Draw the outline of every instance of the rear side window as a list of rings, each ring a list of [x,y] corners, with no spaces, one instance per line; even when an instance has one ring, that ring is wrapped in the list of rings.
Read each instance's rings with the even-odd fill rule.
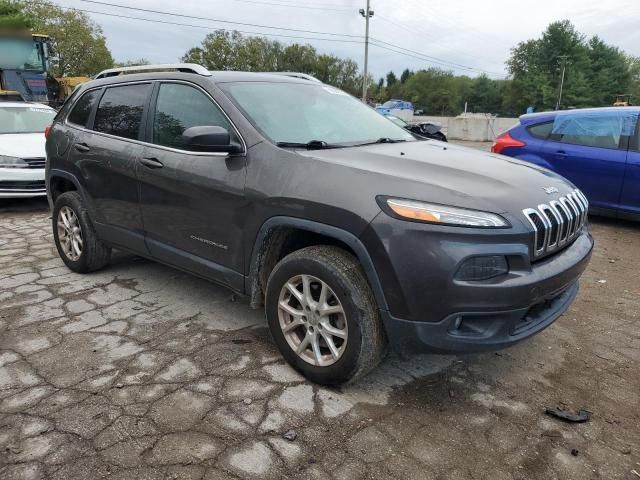
[[[553,128],[553,122],[546,122],[548,123],[543,123],[526,127],[529,134],[536,138],[545,139],[549,138]]]
[[[563,143],[602,148],[617,149],[622,147],[626,149],[626,141],[634,132],[637,119],[637,114],[630,115],[628,111],[621,110],[617,112],[598,112],[594,111],[559,114],[554,121],[551,136],[553,140]]]
[[[150,84],[138,84],[107,88],[99,103],[95,118],[93,130],[129,139],[138,139],[139,137],[144,107],[150,88]]]
[[[69,122],[86,128],[90,115],[95,104],[99,97],[100,90],[94,90],[86,93],[82,96],[74,106],[68,117]]]
[[[219,126],[227,129],[233,138],[233,129],[221,110],[212,102],[210,98],[201,91],[193,87],[184,84],[164,83],[159,88],[153,125],[153,143],[164,146],[187,150],[182,139],[183,132],[190,127],[199,126]]]

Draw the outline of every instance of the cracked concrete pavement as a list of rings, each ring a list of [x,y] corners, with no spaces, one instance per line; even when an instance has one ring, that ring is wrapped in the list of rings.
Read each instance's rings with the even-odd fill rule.
[[[262,311],[252,311],[242,299],[235,300],[229,291],[178,271],[128,255],[118,254],[104,271],[87,275],[74,274],[64,267],[53,246],[48,210],[36,201],[34,210],[0,212],[0,479],[268,479],[272,478],[375,479],[631,479],[640,468],[640,376],[638,372],[640,291],[636,273],[640,268],[640,226],[596,219],[591,225],[598,245],[576,304],[553,326],[531,340],[501,352],[459,357],[423,355],[404,360],[389,355],[377,370],[357,384],[332,390],[308,383],[285,364],[269,339]],[[566,424],[543,414],[545,406],[591,410],[594,419],[584,424]]]

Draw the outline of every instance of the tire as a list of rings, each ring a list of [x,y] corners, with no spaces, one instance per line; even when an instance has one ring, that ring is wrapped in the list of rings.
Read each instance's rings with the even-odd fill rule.
[[[282,259],[271,272],[267,285],[265,306],[267,319],[273,340],[289,364],[311,381],[319,384],[334,385],[351,382],[363,376],[377,366],[384,354],[386,339],[373,294],[358,260],[348,252],[334,246],[310,246],[294,252]],[[315,335],[317,343],[311,340],[300,355],[293,349]],[[305,291],[311,292],[312,301],[306,302]],[[326,301],[322,301],[320,295],[324,290]],[[287,308],[286,312],[280,305],[283,301]],[[291,286],[296,287],[297,295],[292,291]],[[305,290],[305,277],[308,286]]]
[[[68,268],[77,273],[86,273],[98,270],[104,267],[110,262],[111,248],[107,246],[98,238],[80,195],[77,191],[70,191],[62,194],[56,199],[53,210],[52,222],[55,245],[61,258]],[[79,254],[73,246],[73,241],[65,243],[65,239],[69,239],[72,231],[78,233],[74,225],[79,226],[79,234],[80,240],[75,242],[80,246]],[[63,218],[67,218],[67,226]],[[59,220],[62,225],[59,226]]]

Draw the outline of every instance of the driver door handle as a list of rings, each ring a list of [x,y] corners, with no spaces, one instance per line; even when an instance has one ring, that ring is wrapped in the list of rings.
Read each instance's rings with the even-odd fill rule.
[[[165,165],[156,158],[152,157],[144,157],[140,159],[140,163],[141,163],[147,167],[150,168],[154,169],[161,168]]]
[[[86,152],[90,151],[90,147],[85,143],[75,143],[74,146],[75,149],[80,152]]]

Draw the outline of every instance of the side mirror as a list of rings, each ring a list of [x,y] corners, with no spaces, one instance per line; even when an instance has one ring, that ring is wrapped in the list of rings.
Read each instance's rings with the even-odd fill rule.
[[[238,153],[242,151],[242,146],[234,142],[231,142],[231,138],[227,129],[219,126],[195,126],[187,129],[183,132],[182,137],[185,146],[190,150],[208,152],[234,153]]]

